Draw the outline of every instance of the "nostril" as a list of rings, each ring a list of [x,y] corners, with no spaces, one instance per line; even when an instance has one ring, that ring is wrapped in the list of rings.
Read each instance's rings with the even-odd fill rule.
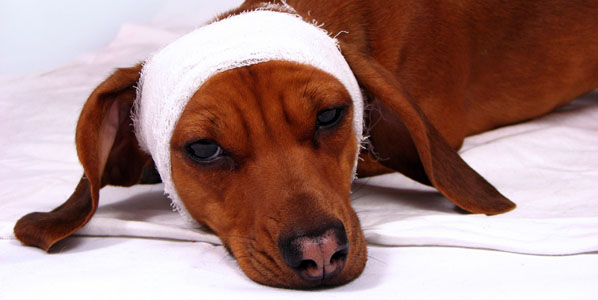
[[[349,249],[348,243],[344,245],[340,246],[338,250],[332,254],[330,258],[329,263],[324,269],[324,274],[325,278],[333,278],[342,271],[345,265]]]
[[[300,271],[305,270],[312,268],[318,269],[317,268],[317,264],[315,261],[311,260],[302,260],[299,265],[296,267],[294,268]]]
[[[309,281],[316,280],[321,280],[324,274],[323,271],[314,260],[307,259],[302,261],[301,262],[295,269],[304,279]]]
[[[330,264],[332,265],[340,261],[344,262],[345,261],[348,254],[349,249],[348,245],[344,245],[337,251],[333,254],[330,260]]]

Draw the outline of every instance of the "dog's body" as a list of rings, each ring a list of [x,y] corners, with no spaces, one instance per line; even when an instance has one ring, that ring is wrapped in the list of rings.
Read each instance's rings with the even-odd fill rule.
[[[598,70],[596,63],[598,21],[591,20],[591,13],[596,11],[596,1],[550,1],[546,2],[514,1],[381,1],[374,1],[303,1],[288,1],[303,15],[309,14],[331,33],[346,31],[350,34],[340,34],[339,39],[359,47],[396,76],[405,92],[414,100],[451,146],[457,150],[466,136],[486,131],[495,127],[527,120],[544,114],[597,87]],[[406,141],[410,140],[405,128],[397,133],[398,128],[382,123],[372,129],[384,131],[384,140],[393,135],[404,153],[380,153],[380,157],[413,157],[418,155],[413,146],[406,148]],[[388,109],[373,109],[384,113]]]
[[[314,21],[332,35],[338,35],[341,50],[367,97],[370,108],[366,118],[371,149],[362,152],[357,175],[368,176],[396,170],[420,182],[431,184],[462,209],[476,213],[497,214],[515,207],[455,154],[466,136],[540,116],[598,87],[598,1],[484,1],[290,0],[272,6],[265,1],[248,1],[223,17],[257,9],[286,10],[291,7],[308,22]],[[301,288],[345,283],[360,275],[366,260],[365,242],[356,216],[350,206],[350,176],[358,143],[352,133],[350,96],[334,77],[309,66],[281,61],[273,61],[227,71],[214,76],[196,91],[179,120],[170,141],[173,182],[191,217],[216,232],[245,272],[254,280],[268,285]],[[14,232],[26,244],[48,249],[56,242],[73,233],[89,220],[97,207],[99,189],[106,184],[127,186],[158,181],[151,156],[140,150],[128,121],[141,66],[117,71],[94,91],[84,108],[77,129],[77,149],[86,173],[71,199],[51,213],[35,213],[21,218]]]

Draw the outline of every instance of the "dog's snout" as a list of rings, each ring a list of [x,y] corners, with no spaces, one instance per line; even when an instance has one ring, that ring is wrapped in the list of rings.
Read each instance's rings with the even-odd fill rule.
[[[279,245],[286,264],[298,273],[303,280],[310,281],[319,281],[333,278],[341,272],[344,267],[349,250],[349,245],[343,225],[331,227],[307,234],[292,235],[284,239],[280,239]]]

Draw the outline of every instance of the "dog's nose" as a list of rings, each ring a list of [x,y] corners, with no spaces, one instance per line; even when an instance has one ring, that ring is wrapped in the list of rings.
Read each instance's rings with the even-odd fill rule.
[[[305,281],[318,281],[333,278],[341,272],[345,265],[346,259],[349,249],[349,245],[344,227],[342,225],[323,230],[317,230],[317,234],[302,234],[298,236],[294,236],[278,241],[286,264],[297,272]]]

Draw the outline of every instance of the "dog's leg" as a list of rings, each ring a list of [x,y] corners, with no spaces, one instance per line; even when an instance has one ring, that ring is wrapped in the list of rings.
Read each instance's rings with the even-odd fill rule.
[[[62,205],[48,213],[31,213],[21,218],[15,226],[14,231],[17,238],[24,244],[41,248],[47,251],[57,242],[69,236],[85,225],[95,212],[98,204],[100,188],[106,185],[130,186],[139,183],[155,183],[160,181],[150,156],[141,151],[134,135],[130,115],[136,92],[134,87],[138,80],[141,65],[131,68],[118,70],[95,89],[85,104],[77,126],[76,140],[78,155],[84,169],[84,174],[71,197]]]

